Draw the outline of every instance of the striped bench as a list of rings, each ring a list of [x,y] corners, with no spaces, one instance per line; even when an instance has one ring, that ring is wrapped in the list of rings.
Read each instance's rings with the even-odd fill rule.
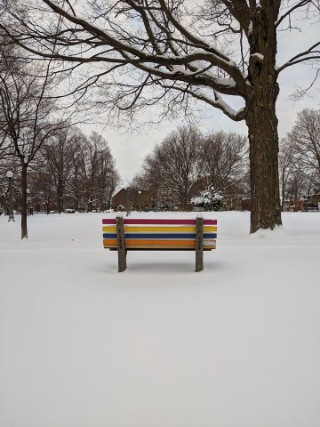
[[[128,250],[154,250],[195,251],[196,255],[196,266],[195,271],[199,271],[203,270],[203,251],[209,251],[216,248],[217,228],[217,221],[213,220],[200,218],[192,219],[137,219],[130,219],[119,216],[116,218],[102,220],[103,226],[103,244],[106,249],[118,251],[118,272],[126,270],[126,254]]]

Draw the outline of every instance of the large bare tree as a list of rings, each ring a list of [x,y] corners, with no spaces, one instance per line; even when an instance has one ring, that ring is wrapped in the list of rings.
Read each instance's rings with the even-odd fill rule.
[[[295,125],[292,130],[288,135],[288,139],[300,161],[302,167],[308,172],[316,172],[320,180],[320,110],[306,110],[299,112]]]
[[[45,164],[51,178],[51,183],[56,197],[58,210],[59,213],[63,212],[65,205],[65,200],[69,182],[71,181],[72,173],[73,173],[74,159],[79,149],[77,142],[77,136],[72,127],[70,126],[69,128],[59,129],[52,133],[43,146],[41,151],[43,163]]]
[[[152,153],[145,158],[143,165],[145,180],[147,180],[150,188],[157,191],[158,197],[173,200],[178,204],[181,210],[187,209],[193,187],[197,182],[201,175],[204,162],[201,159],[200,154],[202,139],[201,133],[196,128],[184,126],[169,134],[162,143],[155,147]]]
[[[48,98],[52,92],[56,78],[51,72],[50,61],[39,64],[30,63],[16,50],[15,52],[0,48],[1,64],[0,73],[0,128],[5,130],[5,141],[8,141],[9,154],[17,158],[21,175],[21,238],[28,238],[27,215],[28,173],[30,166],[35,159],[42,145],[53,131],[68,126],[68,123],[51,121],[49,116],[53,114],[54,102]]]
[[[201,145],[201,155],[203,163],[203,175],[206,179],[206,185],[212,189],[215,193],[220,192],[224,194],[232,194],[239,191],[239,187],[243,187],[243,185],[237,185],[246,181],[247,169],[247,140],[243,136],[232,133],[228,133],[220,131],[207,136]]]
[[[172,112],[183,106],[192,106],[191,98],[201,101],[212,107],[217,108],[234,121],[244,120],[247,126],[250,147],[251,192],[252,196],[251,233],[259,229],[272,229],[281,223],[278,166],[278,122],[276,114],[276,103],[279,92],[278,77],[286,69],[302,62],[319,60],[319,40],[297,52],[283,64],[276,64],[278,32],[295,27],[294,20],[303,16],[318,20],[320,0],[202,0],[192,7],[190,2],[181,0],[31,0],[11,2],[2,0],[7,9],[2,12],[3,22],[1,28],[32,54],[63,61],[61,67],[70,73],[83,68],[82,79],[77,88],[82,95],[93,84],[100,88],[105,106],[110,102],[119,109],[132,111],[143,106],[163,101],[167,112]],[[8,12],[12,21],[8,24]]]
[[[292,197],[296,200],[304,197],[308,198],[319,191],[320,179],[320,110],[310,110],[306,109],[298,113],[297,119],[293,128],[288,134],[286,138],[281,141],[279,161],[282,196],[282,207],[286,198]]]

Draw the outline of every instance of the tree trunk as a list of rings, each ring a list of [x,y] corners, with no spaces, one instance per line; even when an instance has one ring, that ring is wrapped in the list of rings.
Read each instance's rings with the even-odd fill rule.
[[[247,100],[247,110],[246,123],[248,127],[248,133],[250,148],[251,194],[251,234],[260,229],[272,229],[281,224],[281,212],[279,188],[278,153],[278,134],[277,130],[278,122],[276,114],[276,103],[279,90],[275,66],[276,50],[276,35],[274,25],[275,18],[273,6],[271,4],[267,11],[258,8],[253,25],[253,31],[250,37],[249,83],[253,88]],[[266,12],[271,16],[265,16]]]
[[[248,112],[247,123],[249,132],[250,152],[251,188],[251,233],[255,232],[259,229],[274,229],[276,225],[281,225],[281,211],[279,189],[278,160],[278,139],[275,113],[272,112],[272,108],[266,108],[261,105],[269,101],[261,97],[258,101],[253,103]]]
[[[63,212],[64,208],[64,184],[60,183],[59,184],[57,190],[57,195],[58,209],[58,213],[61,214]]]
[[[27,175],[28,165],[22,162],[21,177],[22,201],[21,204],[21,239],[28,238],[27,217]]]

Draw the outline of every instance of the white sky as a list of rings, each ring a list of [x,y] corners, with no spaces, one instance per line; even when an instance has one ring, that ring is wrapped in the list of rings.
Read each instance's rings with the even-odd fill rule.
[[[180,118],[172,121],[165,121],[158,125],[142,128],[138,131],[130,132],[112,128],[105,128],[102,132],[110,147],[122,180],[121,185],[126,186],[140,169],[146,155],[151,152],[156,143],[161,143],[168,134],[185,123],[182,114]],[[315,75],[315,70],[311,69],[310,65],[300,65],[288,69],[281,73],[279,78],[280,94],[278,99],[277,112],[279,123],[279,137],[283,137],[293,126],[298,112],[305,108],[319,108],[320,90],[320,80],[317,81],[309,92],[304,98],[294,102],[290,97],[298,88],[305,88],[310,85]],[[309,26],[305,31],[280,32],[278,48],[278,66],[282,64],[296,54],[304,50],[319,40],[320,28],[320,22]],[[234,122],[218,110],[207,106],[205,111],[206,117],[198,124],[204,133],[219,130],[238,132],[247,135],[247,129],[244,122]],[[141,112],[140,121],[143,116],[144,112]]]

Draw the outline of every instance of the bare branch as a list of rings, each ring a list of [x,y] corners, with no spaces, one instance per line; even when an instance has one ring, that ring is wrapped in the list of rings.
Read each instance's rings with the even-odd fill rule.
[[[308,49],[298,54],[293,57],[288,61],[277,69],[278,74],[285,69],[289,67],[300,63],[309,61],[314,60],[320,60],[320,49],[316,49],[320,46],[320,42],[317,42],[312,46]]]

